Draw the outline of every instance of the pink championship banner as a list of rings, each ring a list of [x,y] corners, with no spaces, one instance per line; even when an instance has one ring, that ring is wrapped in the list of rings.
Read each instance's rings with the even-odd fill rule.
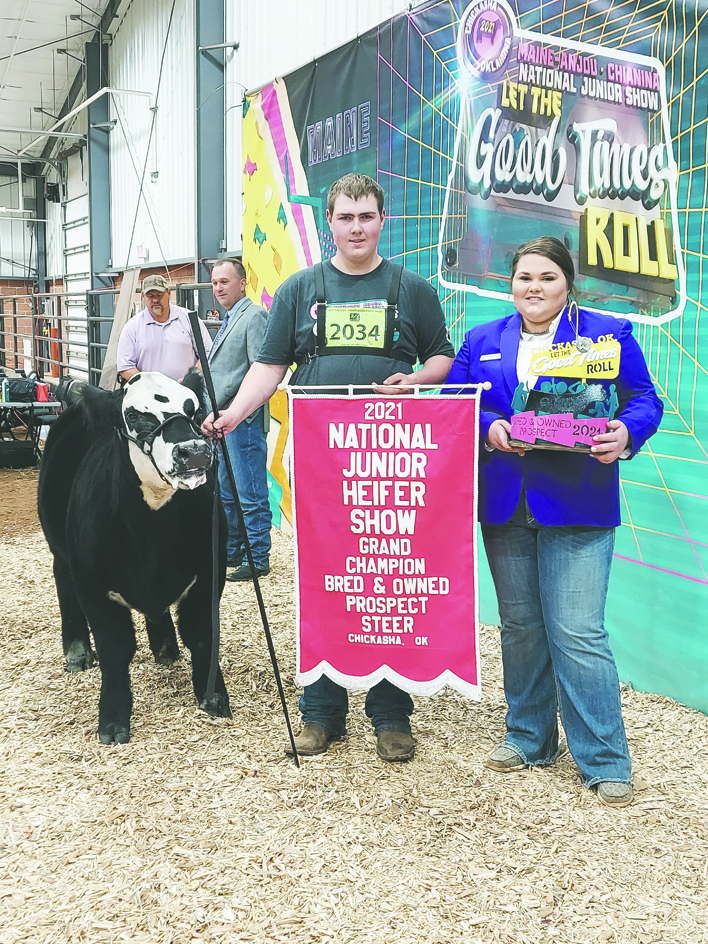
[[[431,694],[449,685],[472,699],[481,698],[478,647],[476,488],[477,484],[478,400],[472,396],[404,396],[400,397],[301,395],[290,391],[293,515],[296,548],[297,682],[305,686],[324,674],[348,689],[366,689],[385,678],[410,693]]]

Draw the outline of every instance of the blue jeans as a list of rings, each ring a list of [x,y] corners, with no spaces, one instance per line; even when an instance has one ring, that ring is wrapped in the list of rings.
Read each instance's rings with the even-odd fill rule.
[[[326,729],[330,737],[340,737],[345,733],[348,704],[348,691],[323,674],[317,681],[305,687],[299,704],[303,722],[316,724]],[[397,688],[387,680],[383,680],[371,688],[366,696],[365,711],[372,723],[376,733],[386,730],[410,732],[409,717],[415,708],[409,694]]]
[[[502,625],[501,638],[505,693],[508,706],[505,744],[515,749],[526,763],[541,766],[554,762],[558,747],[558,710],[566,733],[568,747],[588,787],[604,781],[631,783],[631,765],[621,713],[618,675],[604,626],[604,611],[614,543],[614,529],[572,526],[541,526],[533,518],[523,496],[511,520],[503,525],[482,525],[484,543],[497,594]]]
[[[271,513],[269,501],[266,466],[267,456],[267,446],[263,420],[263,409],[251,423],[244,421],[226,436],[225,440],[234,473],[236,486],[244,516],[247,533],[256,567],[263,568],[268,567],[271,542]],[[237,564],[245,559],[244,541],[238,523],[235,504],[228,478],[225,462],[221,456],[218,467],[218,478],[221,497],[228,523],[227,558]]]

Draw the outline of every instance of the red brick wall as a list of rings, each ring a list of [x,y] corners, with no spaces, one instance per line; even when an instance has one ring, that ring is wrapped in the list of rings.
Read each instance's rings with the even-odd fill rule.
[[[0,278],[0,313],[4,314],[4,332],[0,332],[0,361],[4,360],[7,366],[14,369],[15,365],[15,351],[21,355],[23,350],[22,337],[17,338],[12,336],[14,332],[25,337],[31,337],[32,331],[32,305],[30,296],[35,283],[30,280],[16,280],[4,278]],[[14,310],[17,315],[16,328],[12,316]],[[12,296],[20,296],[13,300]],[[22,363],[18,362],[18,366],[22,367]]]
[[[0,296],[14,296],[12,295],[22,296],[31,295],[35,283],[31,280],[15,280],[4,278],[0,278]],[[5,310],[9,312],[12,304],[8,299],[5,303]],[[19,298],[17,303],[19,312],[20,306],[20,300]],[[22,300],[26,308],[28,304]],[[31,310],[31,304],[28,309]]]
[[[0,279],[0,313],[4,312],[4,333],[0,331],[0,363],[3,358],[6,366],[12,369],[24,367],[23,359],[24,355],[23,338],[32,338],[32,301],[31,296],[34,285],[32,281]],[[49,288],[50,293],[59,293],[63,291],[63,283],[60,279],[51,281]],[[17,314],[16,328],[12,317],[13,307]],[[19,296],[14,299],[14,307],[12,296]],[[21,337],[14,337],[14,332]]]
[[[171,300],[174,304],[176,299],[175,285],[182,283],[192,283],[194,280],[194,265],[191,263],[178,266],[164,266],[144,268],[140,271],[137,290],[134,299],[135,306],[141,306],[141,299],[140,288],[142,281],[150,275],[161,275],[167,279],[168,275],[166,269],[170,270],[168,282],[172,287]],[[114,279],[114,288],[120,289],[123,279],[123,275],[121,274]]]
[[[143,280],[150,275],[160,275],[167,278],[166,267],[169,271],[169,280],[170,285],[174,286],[180,283],[192,283],[194,280],[194,264],[189,263],[178,266],[168,266],[150,267],[141,269],[139,279],[138,288]],[[114,279],[115,288],[120,288],[123,278],[122,274]]]

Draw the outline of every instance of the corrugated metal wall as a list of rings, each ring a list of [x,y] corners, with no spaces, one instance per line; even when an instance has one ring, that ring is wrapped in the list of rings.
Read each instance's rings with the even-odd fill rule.
[[[195,253],[195,69],[194,0],[176,0],[168,37],[171,0],[132,0],[115,31],[110,53],[110,87],[157,93],[160,68],[164,49],[164,60],[155,123],[150,141],[150,133],[153,116],[148,98],[133,96],[112,97],[110,116],[118,121],[111,134],[110,166],[111,188],[112,264],[114,268],[193,258]],[[148,255],[139,259],[137,247],[144,247]],[[144,171],[143,198],[139,200],[140,182]]]
[[[118,120],[111,134],[111,187],[112,267],[192,259],[196,251],[195,194],[195,0],[176,0],[165,56],[156,123],[147,154],[152,116],[147,99],[125,96],[111,100],[111,117]],[[235,252],[241,248],[241,104],[244,90],[257,87],[338,46],[411,5],[403,0],[350,0],[345,4],[328,0],[226,0],[225,39],[241,42],[238,51],[225,51],[226,166],[225,193],[228,249]],[[110,86],[156,93],[172,0],[134,0],[123,10],[110,51]],[[144,167],[143,199],[138,200]],[[138,256],[138,247],[144,247],[148,255]]]
[[[227,243],[229,251],[238,251],[241,246],[242,199],[241,194],[241,104],[244,91],[256,88],[294,69],[350,40],[394,15],[419,4],[394,0],[349,0],[345,3],[331,0],[250,0],[242,2],[227,1],[225,39],[241,42],[239,49],[226,55],[226,131]]]
[[[36,277],[37,265],[37,234],[35,225],[23,221],[26,212],[35,208],[34,192],[34,183],[32,179],[25,179],[21,192],[17,175],[19,166],[27,172],[27,165],[18,164],[14,161],[4,161],[0,152],[0,161],[4,166],[0,181],[0,277],[15,279],[28,279]]]
[[[15,279],[25,279],[35,277],[37,261],[36,246],[36,237],[30,225],[20,220],[9,219],[3,214],[0,218],[0,277]]]

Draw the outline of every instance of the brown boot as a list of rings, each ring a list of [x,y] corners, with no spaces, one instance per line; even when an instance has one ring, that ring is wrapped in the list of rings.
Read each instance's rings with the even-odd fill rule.
[[[307,756],[316,755],[326,752],[333,738],[328,734],[327,730],[319,725],[305,723],[300,732],[294,739],[296,749],[299,755]],[[288,742],[285,747],[286,754],[293,755],[292,745]]]
[[[385,730],[376,734],[378,756],[383,760],[389,762],[401,762],[411,760],[415,752],[415,741],[410,733],[391,730]]]

